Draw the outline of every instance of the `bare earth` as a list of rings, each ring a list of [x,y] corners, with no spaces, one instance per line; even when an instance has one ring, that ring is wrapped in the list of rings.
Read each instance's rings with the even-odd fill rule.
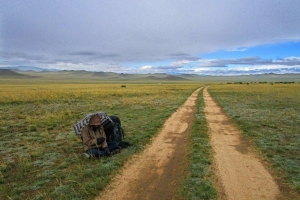
[[[211,138],[211,143],[215,154],[214,156],[216,168],[216,173],[218,177],[218,181],[221,186],[222,193],[221,199],[276,199],[280,193],[277,185],[270,174],[255,155],[251,151],[247,141],[241,138],[241,133],[233,124],[226,114],[224,114],[209,94],[206,87],[204,90],[205,110],[207,121],[209,125],[209,129]]]
[[[200,89],[199,89],[194,92],[178,110],[166,121],[162,130],[153,140],[152,144],[147,147],[142,153],[133,158],[125,164],[120,174],[115,177],[111,185],[107,187],[105,191],[96,199],[123,199],[172,199],[183,175],[183,171],[181,165],[185,154],[183,145],[188,137],[188,131],[192,124],[195,117],[197,100]]]
[[[112,184],[105,189],[96,199],[111,199],[116,200],[120,199],[124,200],[129,199],[176,199],[176,191],[184,174],[182,167],[182,161],[185,155],[184,146],[188,137],[189,131],[194,121],[196,110],[197,99],[200,88],[194,92],[180,108],[166,121],[162,130],[153,140],[151,144],[145,148],[143,152],[129,160],[118,175],[113,179]],[[251,150],[246,140],[242,139],[240,131],[236,128],[228,117],[214,101],[205,88],[204,91],[205,111],[209,126],[209,132],[214,153],[215,172],[218,178],[217,183],[220,195],[220,199],[276,199],[280,193],[277,185],[270,174]]]

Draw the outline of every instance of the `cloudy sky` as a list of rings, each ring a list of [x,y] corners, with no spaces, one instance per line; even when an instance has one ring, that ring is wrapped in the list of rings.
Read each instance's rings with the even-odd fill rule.
[[[227,75],[270,73],[300,73],[300,0],[294,0],[153,0],[149,1],[133,0],[60,0],[43,1],[31,0],[0,0],[0,67],[21,66],[33,66],[43,68],[74,70],[103,71],[122,73],[182,73],[212,75]]]

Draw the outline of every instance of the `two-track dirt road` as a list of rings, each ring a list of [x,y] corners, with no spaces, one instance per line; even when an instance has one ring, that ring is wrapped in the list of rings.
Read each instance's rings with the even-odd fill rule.
[[[121,199],[174,199],[175,192],[179,185],[181,179],[184,175],[182,168],[182,160],[185,155],[183,145],[187,140],[190,128],[194,121],[196,110],[196,106],[199,90],[198,88],[186,101],[165,123],[161,132],[154,138],[152,143],[140,154],[129,160],[123,168],[120,174],[115,177],[111,185],[95,199],[112,199],[116,200]],[[216,174],[218,178],[218,188],[220,191],[220,199],[275,199],[279,192],[278,187],[271,176],[254,154],[249,151],[247,142],[241,139],[240,133],[221,110],[211,97],[205,87],[204,91],[205,111],[209,126],[211,138],[211,142],[214,152],[214,162]]]

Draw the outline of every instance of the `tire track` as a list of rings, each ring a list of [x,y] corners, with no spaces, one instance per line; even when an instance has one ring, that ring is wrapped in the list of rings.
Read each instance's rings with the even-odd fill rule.
[[[195,117],[198,94],[201,88],[195,90],[192,94],[186,101],[165,123],[161,132],[154,138],[152,143],[140,154],[134,157],[127,162],[119,174],[111,181],[111,185],[106,188],[97,199],[120,199],[124,200],[129,199],[170,199],[174,198],[175,192],[184,173],[180,165],[185,155],[183,145],[188,137],[188,132],[194,121]]]
[[[220,107],[218,106],[205,88],[203,93],[205,104],[205,113],[209,126],[209,130],[211,138],[211,143],[214,153],[214,160],[216,167],[216,173],[221,186],[220,190],[221,199],[276,199],[280,193],[277,185],[271,175],[255,155],[255,154],[251,152],[249,144],[246,140],[241,138],[241,133],[233,124],[231,120],[222,112]]]

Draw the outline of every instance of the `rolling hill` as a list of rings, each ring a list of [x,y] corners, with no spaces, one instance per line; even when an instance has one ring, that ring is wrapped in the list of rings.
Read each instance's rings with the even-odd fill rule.
[[[55,80],[82,81],[94,81],[117,82],[148,82],[152,83],[169,82],[188,82],[192,81],[212,83],[241,82],[260,82],[264,81],[269,82],[283,82],[287,81],[300,82],[300,74],[270,74],[252,75],[230,76],[204,76],[193,74],[178,74],[178,75],[162,73],[146,74],[131,74],[108,72],[93,72],[82,70],[73,70],[51,71],[25,71],[5,69],[0,69],[0,78],[3,79],[9,78],[10,79],[16,78],[17,79],[24,79],[28,78],[29,79],[35,78],[46,80]]]
[[[0,69],[0,78],[34,78],[34,77],[29,75],[23,74],[7,69]]]

